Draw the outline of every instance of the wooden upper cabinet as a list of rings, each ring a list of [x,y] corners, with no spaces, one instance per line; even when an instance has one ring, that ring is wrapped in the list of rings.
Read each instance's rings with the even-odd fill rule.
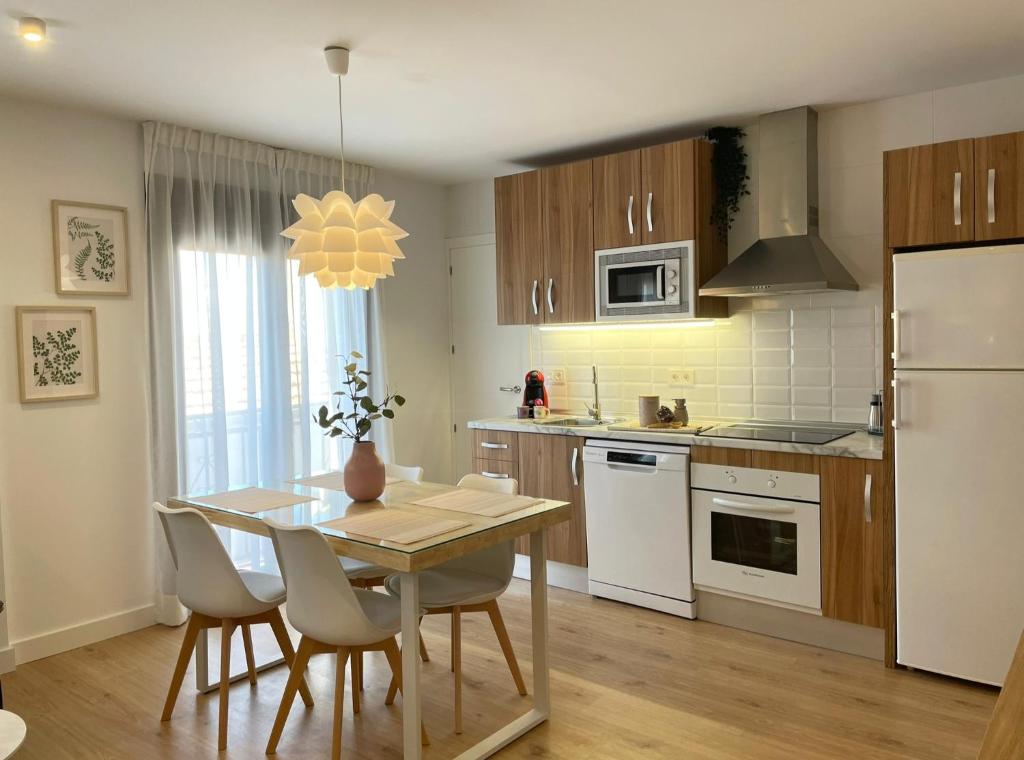
[[[520,493],[531,496],[570,502],[573,508],[573,518],[547,529],[548,549],[546,559],[572,565],[587,567],[587,547],[583,476],[583,438],[572,436],[520,433],[519,438],[519,469]],[[523,553],[528,552],[528,540],[519,540],[516,551]]]
[[[995,240],[1024,237],[1024,131],[978,139],[974,140],[975,240]]]
[[[541,178],[538,170],[495,179],[495,221],[497,285],[497,324],[535,324],[543,321],[542,301],[543,297],[543,252],[541,186]]]
[[[921,246],[962,242],[974,239],[975,204],[974,159],[973,140],[967,139],[890,151],[884,153],[884,174],[885,234],[887,247]]]
[[[643,241],[641,222],[642,211],[641,150],[634,150],[593,159],[593,243],[596,250],[640,245]]]
[[[881,461],[839,457],[820,457],[821,492],[821,532],[822,614],[828,617],[877,628],[884,627],[883,490],[886,486]]]
[[[641,151],[641,188],[639,215],[642,241],[645,245],[695,239],[696,209],[696,140],[691,139],[645,148]]]
[[[594,250],[592,230],[592,162],[588,160],[540,170],[541,183],[544,266],[543,310],[545,322],[580,322],[593,321],[595,317],[594,298]]]

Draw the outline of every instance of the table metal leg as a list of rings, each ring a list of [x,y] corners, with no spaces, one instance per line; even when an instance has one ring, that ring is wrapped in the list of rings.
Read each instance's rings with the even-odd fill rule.
[[[421,734],[421,708],[419,634],[420,606],[419,601],[419,578],[417,573],[401,573],[400,578],[401,620],[402,630],[403,724],[403,743],[405,760],[422,760]]]
[[[213,683],[209,683],[209,642],[208,637],[209,629],[203,629],[198,633],[195,652],[195,676],[197,692],[205,694],[218,690],[220,683],[219,679]],[[285,663],[285,658],[281,657],[256,666],[257,673],[276,667]],[[230,677],[230,684],[248,678],[248,670]]]

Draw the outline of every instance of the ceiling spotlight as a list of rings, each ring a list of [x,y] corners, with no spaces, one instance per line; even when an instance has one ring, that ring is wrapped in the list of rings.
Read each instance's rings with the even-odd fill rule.
[[[19,20],[19,35],[25,40],[29,42],[36,43],[43,41],[46,35],[46,23],[42,19],[31,17],[24,17]]]

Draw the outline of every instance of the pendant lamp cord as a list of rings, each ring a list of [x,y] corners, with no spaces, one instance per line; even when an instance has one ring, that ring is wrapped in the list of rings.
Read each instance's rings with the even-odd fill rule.
[[[342,98],[342,78],[339,74],[337,77],[338,85],[338,100],[339,122],[339,138],[341,161],[341,188],[342,192],[346,192],[345,175],[344,133]]]

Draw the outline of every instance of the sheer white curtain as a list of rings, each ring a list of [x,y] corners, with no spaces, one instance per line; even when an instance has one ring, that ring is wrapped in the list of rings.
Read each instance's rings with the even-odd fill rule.
[[[342,467],[351,447],[343,438],[326,438],[311,416],[340,386],[341,356],[355,350],[368,357],[372,370],[383,370],[374,296],[360,291],[322,290],[313,278],[299,278],[296,263],[285,258],[288,242],[278,233],[297,218],[290,201],[299,191],[319,197],[340,184],[339,161],[162,124],[144,124],[150,275],[150,317],[154,434],[154,496],[161,501],[174,494],[226,490]],[[275,566],[270,542],[247,533],[224,530],[221,534],[237,566],[256,569]],[[160,621],[175,624],[182,619],[166,547],[159,538],[158,607]],[[354,197],[366,195],[372,182],[371,168],[346,164],[346,183]],[[390,455],[389,441],[378,441],[384,457]]]

